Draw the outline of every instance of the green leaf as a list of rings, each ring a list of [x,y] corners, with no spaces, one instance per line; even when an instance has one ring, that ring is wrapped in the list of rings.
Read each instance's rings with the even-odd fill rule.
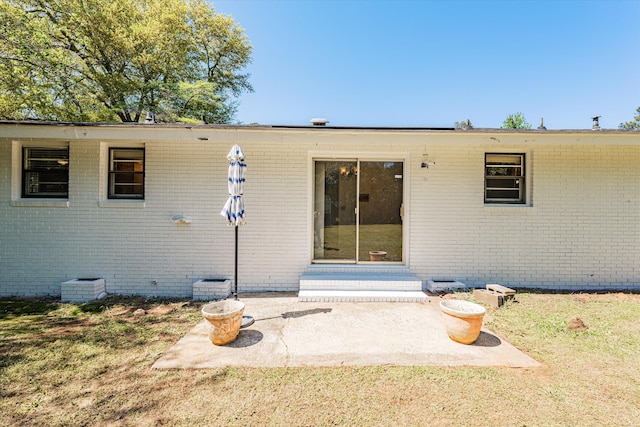
[[[204,0],[10,0],[0,4],[0,21],[4,22],[0,34],[0,117],[14,119],[30,118],[73,121],[139,121],[145,111],[159,112],[165,120],[200,120],[204,114],[210,122],[230,122],[237,109],[236,98],[244,92],[253,90],[242,70],[251,62],[252,48],[243,30],[229,17],[219,14]]]

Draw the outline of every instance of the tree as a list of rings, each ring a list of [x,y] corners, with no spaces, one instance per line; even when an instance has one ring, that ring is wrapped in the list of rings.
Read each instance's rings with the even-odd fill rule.
[[[4,23],[0,31],[0,118],[13,119],[36,118],[49,120],[138,122],[145,111],[153,111],[159,121],[186,121],[231,122],[237,108],[237,96],[253,90],[243,69],[251,62],[252,48],[242,28],[230,17],[219,14],[204,0],[4,0],[0,5],[0,21]]]
[[[525,117],[522,113],[518,112],[514,114],[510,114],[504,121],[501,128],[506,129],[531,129],[532,126],[526,121]]]
[[[636,110],[636,114],[634,117],[634,121],[625,122],[620,124],[618,127],[619,129],[634,130],[640,130],[640,108],[639,106]]]
[[[461,130],[473,129],[473,126],[470,120],[471,119],[469,119],[459,122],[455,122],[454,125],[455,129],[463,129]]]

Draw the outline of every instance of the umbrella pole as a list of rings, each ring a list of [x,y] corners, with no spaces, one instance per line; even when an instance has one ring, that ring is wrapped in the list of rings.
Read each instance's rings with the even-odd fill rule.
[[[235,287],[234,298],[237,302],[238,298],[238,225],[236,225],[235,228],[235,272],[234,285]]]
[[[236,224],[235,229],[235,280],[234,278],[235,290],[234,297],[237,302],[238,298],[238,227]],[[245,328],[251,326],[255,321],[253,317],[249,315],[243,315],[241,322],[241,328]]]

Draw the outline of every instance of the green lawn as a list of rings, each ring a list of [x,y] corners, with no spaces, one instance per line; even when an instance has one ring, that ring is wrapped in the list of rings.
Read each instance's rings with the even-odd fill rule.
[[[64,304],[50,300],[0,299],[0,426],[339,426],[640,426],[640,295],[618,293],[597,295],[519,292],[516,302],[498,309],[489,308],[484,323],[494,332],[542,363],[541,367],[526,369],[490,367],[402,367],[390,366],[318,368],[238,368],[160,371],[150,369],[155,360],[200,321],[200,303],[133,298],[111,298],[90,304]],[[573,318],[579,318],[589,328],[581,331],[567,327]],[[471,298],[470,294],[462,293],[458,297]]]

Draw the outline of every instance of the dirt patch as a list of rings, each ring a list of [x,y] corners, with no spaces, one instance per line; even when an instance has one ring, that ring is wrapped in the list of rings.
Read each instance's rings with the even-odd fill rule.
[[[609,301],[613,300],[622,301],[631,301],[636,300],[640,301],[640,295],[636,292],[618,292],[614,293],[600,292],[596,292],[592,293],[582,293],[573,295],[573,298],[577,301],[583,302],[604,301]]]
[[[133,308],[131,307],[117,307],[110,310],[109,313],[112,316],[121,316],[127,314],[131,312]]]
[[[77,320],[57,326],[51,326],[43,332],[32,335],[32,339],[44,339],[48,340],[53,339],[57,339],[65,336],[82,334],[86,328],[94,327],[98,324],[84,320]]]
[[[575,300],[581,302],[588,302],[593,300],[594,295],[584,294],[578,294],[574,296],[574,298]]]
[[[146,311],[143,309],[141,308],[137,308],[133,313],[134,316],[142,316],[146,314]]]
[[[147,314],[158,315],[166,315],[172,313],[181,308],[189,303],[182,302],[180,303],[161,304],[146,308],[140,305],[132,306],[115,306],[108,311],[110,316],[117,316],[130,315],[139,316]]]
[[[165,315],[170,313],[176,310],[176,306],[172,304],[170,305],[158,305],[146,310],[147,315],[148,314],[154,314]]]
[[[582,319],[578,317],[577,317],[568,321],[568,327],[570,330],[579,331],[584,331],[588,329],[588,326],[584,323]]]

